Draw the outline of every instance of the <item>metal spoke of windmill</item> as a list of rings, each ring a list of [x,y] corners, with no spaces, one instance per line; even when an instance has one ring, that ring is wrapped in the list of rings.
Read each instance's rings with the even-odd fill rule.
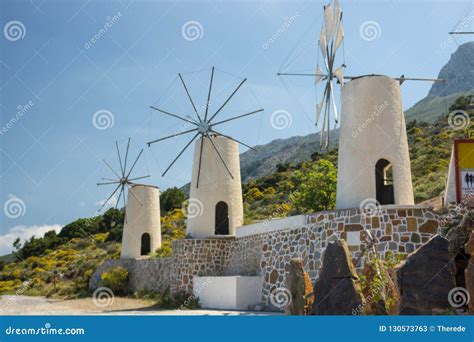
[[[188,99],[191,103],[195,116],[193,119],[186,116],[175,114],[165,110],[152,106],[151,108],[163,114],[174,117],[185,122],[192,124],[194,127],[188,130],[167,136],[148,142],[148,146],[154,143],[190,133],[194,133],[194,135],[187,143],[161,175],[165,176],[168,171],[196,139],[201,138],[199,161],[198,165],[197,188],[199,185],[199,180],[201,168],[203,152],[203,146],[205,141],[211,144],[212,148],[216,152],[231,178],[234,178],[228,167],[218,148],[211,139],[211,135],[218,135],[234,141],[251,149],[255,149],[254,148],[240,141],[229,136],[216,131],[215,127],[222,124],[261,112],[264,109],[260,109],[240,114],[231,118],[215,122],[213,121],[229,102],[239,90],[246,80],[242,80],[217,110],[212,114],[209,113],[209,105],[211,97],[214,75],[214,67],[212,67],[210,78],[209,87],[207,94],[207,99],[205,107],[205,112],[203,118],[199,113],[192,98],[188,88],[181,74],[177,74],[186,93]]]
[[[106,165],[112,172],[116,178],[101,178],[107,182],[103,182],[97,183],[98,186],[109,185],[116,185],[114,190],[103,204],[99,211],[99,212],[113,199],[114,195],[118,192],[118,197],[116,201],[115,208],[117,208],[120,202],[121,197],[122,198],[124,207],[126,206],[125,191],[125,187],[129,188],[135,183],[134,181],[150,177],[150,175],[134,177],[131,177],[132,172],[142,154],[143,150],[141,150],[129,169],[127,169],[128,156],[129,152],[130,142],[130,137],[128,141],[123,161],[117,141],[116,144],[116,150],[118,158],[120,168],[119,172],[114,169],[104,158],[103,161]],[[141,202],[135,195],[132,190],[130,192],[141,205]]]

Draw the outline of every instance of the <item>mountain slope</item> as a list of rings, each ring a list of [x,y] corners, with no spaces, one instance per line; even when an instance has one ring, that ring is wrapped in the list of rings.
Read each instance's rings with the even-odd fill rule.
[[[244,183],[250,179],[254,179],[266,174],[274,172],[278,164],[292,163],[295,164],[307,160],[316,152],[320,151],[319,133],[315,133],[304,136],[297,136],[286,139],[278,139],[264,145],[256,146],[254,150],[249,150],[240,155],[241,169],[241,176]],[[336,146],[338,135],[338,129],[330,133],[330,146]]]
[[[469,42],[459,46],[457,50],[452,54],[450,60],[443,66],[438,75],[438,78],[447,80],[443,83],[434,83],[431,88],[427,96],[405,112],[407,122],[415,119],[419,121],[432,122],[436,121],[437,117],[447,114],[447,110],[459,96],[473,95],[474,91],[474,42]]]
[[[461,93],[474,90],[474,42],[469,42],[459,46],[457,50],[452,54],[450,59],[446,65],[444,65],[438,75],[438,78],[444,79],[446,80],[445,84],[441,83],[434,83],[429,92],[428,97],[444,96],[457,93]]]

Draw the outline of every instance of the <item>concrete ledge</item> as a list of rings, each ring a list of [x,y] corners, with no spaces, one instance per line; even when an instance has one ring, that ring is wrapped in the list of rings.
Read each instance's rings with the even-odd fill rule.
[[[289,229],[294,228],[300,228],[305,225],[305,215],[298,215],[289,217],[270,220],[260,222],[239,227],[236,230],[236,237],[240,238],[253,235],[262,234],[276,231]]]
[[[193,295],[199,298],[202,308],[215,309],[240,310],[248,310],[249,306],[253,306],[261,302],[263,282],[263,278],[258,276],[229,276],[207,277],[199,277],[193,276]]]

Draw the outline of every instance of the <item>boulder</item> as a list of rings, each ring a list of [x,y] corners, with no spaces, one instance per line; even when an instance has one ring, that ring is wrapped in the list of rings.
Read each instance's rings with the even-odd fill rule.
[[[355,268],[352,263],[349,251],[345,240],[339,240],[332,243],[328,244],[323,256],[322,267],[318,278],[315,283],[313,292],[315,297],[311,314],[316,315],[350,315],[356,310],[360,309],[363,305],[363,299],[360,288],[359,281]]]
[[[285,281],[285,285],[291,294],[291,300],[285,309],[286,313],[289,315],[305,315],[305,306],[306,302],[305,295],[305,274],[302,260],[299,258],[294,258],[290,260],[289,267],[289,271]]]
[[[398,289],[400,297],[398,312],[401,315],[430,315],[453,309],[449,304],[448,297],[449,291],[455,287],[454,272],[454,266],[449,251],[449,244],[448,240],[438,235],[435,235],[421,247],[409,255],[405,260],[395,267],[395,271]]]

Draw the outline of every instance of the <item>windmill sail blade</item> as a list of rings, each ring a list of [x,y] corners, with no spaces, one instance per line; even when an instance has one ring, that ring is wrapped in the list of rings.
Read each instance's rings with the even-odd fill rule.
[[[316,70],[316,74],[315,85],[319,83],[323,80],[324,75],[321,69],[320,68],[319,64],[318,63]]]
[[[108,166],[111,171],[112,169],[112,171],[120,180],[121,176],[118,175],[118,174],[110,165],[104,158],[103,161],[107,166]]]
[[[334,113],[335,121],[337,124],[338,120],[338,114],[334,98],[334,94],[332,84],[332,82],[330,82],[331,98],[332,105]]]
[[[338,29],[335,41],[334,47],[334,51],[336,51],[338,49],[342,42],[344,38],[344,33],[342,21],[342,12],[341,15],[341,20]]]
[[[219,113],[230,100],[235,94],[239,89],[245,82],[247,79],[245,78],[237,87],[231,94],[227,99],[221,106],[213,115],[209,120],[210,121]]]
[[[209,88],[207,101],[206,106],[204,121],[208,120],[207,119],[208,112],[210,99],[212,86],[214,73],[214,65],[212,68],[211,75],[210,84]]]
[[[145,176],[143,176],[129,179],[129,181],[139,180],[140,179],[148,178],[151,176],[149,175]]]
[[[126,151],[124,163],[124,167],[123,176],[125,173],[127,163],[128,155],[130,143],[131,138],[129,138],[128,141]]]
[[[318,105],[317,103],[316,112],[316,118],[315,125],[317,126],[319,122],[321,111],[325,103],[327,95],[328,89],[328,83],[326,83],[326,86],[324,91],[323,94],[321,102]]]
[[[199,132],[194,135],[194,136],[186,145],[177,156],[163,173],[162,176],[164,176],[172,166],[179,158],[185,151],[195,139],[200,133]]]
[[[202,121],[200,117],[193,101],[186,85],[183,78],[182,77],[180,73],[178,74],[182,84],[191,103],[194,111],[199,121]]]
[[[321,112],[324,102],[324,98],[321,102],[322,103],[317,104],[316,109],[316,127],[317,125],[318,124]]]
[[[234,178],[227,165],[223,158],[218,149],[212,140],[212,138],[207,134],[206,134],[208,138],[219,157],[221,161],[225,167],[227,171],[231,177],[233,180]]]
[[[126,177],[127,178],[129,177],[138,160],[143,152],[143,148],[138,155],[135,161],[129,171]]]
[[[326,59],[327,53],[326,52],[327,47],[326,43],[326,39],[323,32],[323,29],[321,29],[319,40],[319,43],[320,49],[324,59]]]
[[[121,186],[121,184],[119,184],[111,194],[104,202],[100,209],[99,210],[100,213],[102,210],[108,203],[113,196]]]
[[[115,208],[117,208],[120,201],[120,199],[122,195],[123,194],[124,199],[125,197],[125,195],[123,193],[123,185],[122,183],[121,187],[122,185],[121,192],[120,190],[119,195],[115,205]]]
[[[155,107],[154,106],[150,106],[150,108],[158,111],[162,113],[179,119],[186,122],[193,124],[197,126],[198,124],[195,122],[191,120],[183,118],[183,117],[177,115],[163,110]]]
[[[333,34],[336,33],[337,26],[340,18],[340,9],[339,4],[337,0],[334,1],[334,6],[333,21],[332,32]]]
[[[121,172],[123,175],[124,173],[123,167],[122,163],[119,149],[117,140],[116,143],[116,148],[118,156]]]
[[[333,24],[332,26],[331,10],[331,6],[329,3],[324,9],[325,24],[326,42],[328,42],[329,43],[332,37],[332,30]]]
[[[216,131],[211,129],[210,131],[216,134],[229,139],[238,143],[246,147],[247,147],[252,150],[256,150],[255,148],[236,139],[229,136]]]
[[[123,205],[125,213],[124,218],[125,218],[125,222],[127,222],[126,208],[125,193],[124,193],[122,198],[123,202]],[[123,189],[125,188],[122,188],[122,191],[124,191]]]
[[[323,123],[321,127],[320,136],[320,146],[323,146],[324,137],[326,124],[327,110],[327,103],[325,102],[324,108]]]
[[[178,133],[174,134],[161,138],[157,139],[153,141],[147,142],[148,147],[149,146],[154,143],[168,139],[174,137],[178,136],[192,132],[199,130],[196,128],[194,129],[193,129]]]
[[[97,183],[98,186],[105,185],[116,184],[121,182],[119,181],[110,181],[112,182],[107,182]]]
[[[198,170],[197,177],[196,188],[200,187],[199,186],[200,175],[202,160],[203,149],[205,138],[205,136],[204,136],[201,138],[200,151],[198,166]]]
[[[260,110],[257,110],[244,114],[234,117],[221,121],[217,122],[212,124],[212,126],[214,126],[227,122],[241,118],[247,116],[258,113],[264,110],[262,109],[258,109]]]
[[[340,67],[334,71],[334,75],[337,79],[340,84],[343,85],[344,83],[344,76],[343,78],[344,67],[342,66]]]

